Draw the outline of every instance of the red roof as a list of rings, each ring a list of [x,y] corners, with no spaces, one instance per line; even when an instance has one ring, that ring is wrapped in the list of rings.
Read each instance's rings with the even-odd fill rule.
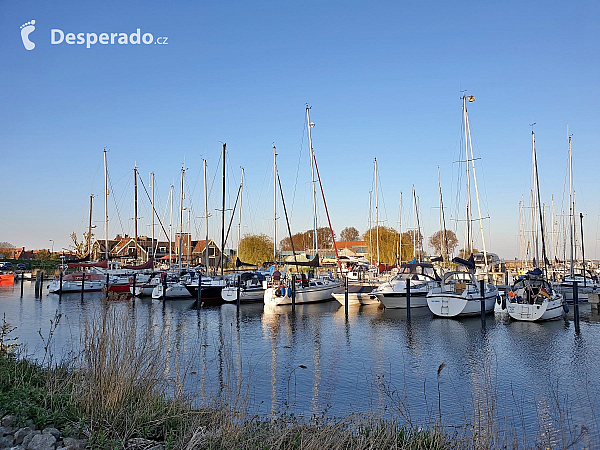
[[[366,246],[366,241],[336,241],[336,245],[338,249],[347,248],[363,247]]]

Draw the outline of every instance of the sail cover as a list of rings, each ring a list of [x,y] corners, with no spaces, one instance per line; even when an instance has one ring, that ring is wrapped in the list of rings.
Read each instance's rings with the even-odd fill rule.
[[[256,268],[259,266],[248,263],[243,262],[238,258],[236,258],[235,266],[236,268],[243,267],[251,267]]]
[[[68,268],[89,267],[109,268],[108,267],[108,260],[104,260],[96,263],[72,263],[70,262],[67,264]]]
[[[135,266],[123,266],[124,269],[133,270],[139,270],[152,269],[154,265],[154,258],[150,258],[146,263],[141,265]]]

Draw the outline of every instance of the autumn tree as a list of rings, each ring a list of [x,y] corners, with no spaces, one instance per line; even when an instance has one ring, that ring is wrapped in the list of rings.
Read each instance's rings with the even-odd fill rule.
[[[264,234],[252,235],[249,234],[244,236],[239,245],[239,257],[241,261],[252,264],[259,265],[265,262],[273,259],[273,240],[268,236]]]
[[[472,254],[479,253],[479,250],[475,248],[476,249],[468,250],[464,248],[462,249],[460,249],[458,256],[463,259],[464,259],[468,260]]]
[[[400,236],[397,230],[389,227],[379,226],[379,262],[390,265],[396,264],[399,250],[401,253],[401,260],[405,261],[411,259],[413,251],[412,242],[407,233],[402,233],[400,246]],[[377,226],[371,229],[366,231],[363,235],[363,240],[365,240],[370,260],[377,261]]]
[[[294,250],[299,251],[310,249],[313,247],[313,229],[297,233],[292,236]],[[333,243],[330,229],[327,227],[322,227],[317,229],[318,249],[328,249],[333,247]],[[291,240],[288,236],[280,241],[281,250],[288,251],[292,250]]]
[[[44,250],[39,250],[35,255],[35,259],[39,261],[47,261],[51,259],[52,259],[52,255],[50,252],[50,251],[43,249]]]
[[[438,255],[442,255],[444,259],[448,259],[449,255],[453,253],[454,250],[458,244],[458,240],[455,233],[450,230],[440,230],[433,234],[429,239],[429,245],[434,249],[434,253]]]
[[[359,233],[357,229],[353,227],[346,227],[341,231],[340,236],[341,241],[357,241],[359,238]]]

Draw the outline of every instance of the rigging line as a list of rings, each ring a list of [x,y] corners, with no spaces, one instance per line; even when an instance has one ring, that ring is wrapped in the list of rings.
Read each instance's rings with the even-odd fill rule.
[[[241,193],[242,187],[241,183],[240,182],[240,187],[238,188],[238,192],[236,198],[236,199],[233,210],[232,211],[230,220],[226,235],[224,241],[223,247],[225,248],[225,244],[227,243],[228,238],[234,218],[239,198]]]
[[[298,157],[297,167],[294,184],[293,198],[290,213],[290,218],[293,217],[295,201],[296,194],[297,184],[299,173],[301,163],[302,153],[304,145],[304,139],[305,135],[304,133],[305,129],[307,134],[308,133],[306,125],[307,125],[306,117],[303,122],[301,137],[300,151]]]
[[[114,193],[114,190],[111,177],[109,172],[107,170],[107,176],[109,183],[112,194],[113,193],[112,198],[113,196],[113,202],[115,206],[115,211],[116,209],[118,219],[121,227],[121,231],[123,235],[124,234],[124,230],[119,210]]]
[[[186,191],[188,196],[189,212],[192,218],[194,229],[196,232],[196,236],[200,235],[199,227],[196,222],[196,215],[193,203],[193,195],[191,191],[190,192],[190,187],[186,176],[184,172],[184,188]],[[191,229],[192,223],[189,223],[190,228],[189,231],[191,236]]]
[[[159,225],[160,224],[163,231],[167,237],[167,240],[170,244],[170,238],[163,225],[162,221],[160,220],[160,216],[156,213],[156,215],[159,221]],[[151,198],[145,185],[143,181],[142,177],[139,178],[146,194],[149,200],[150,202],[151,200]],[[154,207],[154,212],[156,212],[156,209]]]

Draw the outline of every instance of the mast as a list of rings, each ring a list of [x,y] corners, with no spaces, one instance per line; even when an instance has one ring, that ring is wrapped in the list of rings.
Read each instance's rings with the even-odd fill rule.
[[[378,206],[378,175],[377,160],[375,157],[374,161],[375,177],[375,213],[376,219],[375,217],[376,227],[376,235],[377,257],[377,264],[379,265],[380,261],[379,240],[379,229]]]
[[[369,259],[372,261],[373,246],[372,245],[372,195],[372,191],[369,191],[369,213],[368,217],[369,225],[369,250],[371,258]]]
[[[91,257],[91,242],[92,222],[92,215],[93,199],[94,195],[92,193],[90,196],[89,221],[88,234],[87,242],[88,258],[89,260]]]
[[[417,237],[418,235],[420,249],[419,254],[419,262],[423,262],[424,258],[423,239],[422,233],[420,231],[420,201],[419,197],[416,197],[416,206],[417,228]]]
[[[180,272],[182,268],[182,251],[183,229],[183,211],[184,189],[184,173],[185,169],[182,165],[181,171],[180,192],[180,223],[179,232],[180,236],[179,240],[178,257],[178,263]]]
[[[306,106],[307,121],[308,131],[309,149],[311,164],[311,176],[312,182],[313,204],[313,250],[312,257],[314,258],[318,250],[317,223],[317,214],[316,191],[315,171],[314,162],[314,152],[312,144],[311,128],[316,124],[310,122],[309,112],[310,108],[307,103]]]
[[[482,241],[483,251],[484,257],[485,273],[486,281],[489,275],[489,271],[486,246],[483,227],[483,221],[481,213],[480,201],[479,197],[477,180],[473,152],[471,137],[470,127],[468,117],[466,110],[466,102],[465,105],[465,110],[466,126],[468,130],[468,144],[469,142],[471,160],[473,175],[473,179],[475,187],[476,199],[477,206],[479,219],[480,230]],[[473,96],[469,96],[469,101],[471,102],[475,100]]]
[[[413,241],[413,258],[416,262],[417,257],[417,253],[416,246],[417,242],[416,237],[416,228],[417,230],[416,224],[417,220],[416,219],[416,197],[415,188],[413,184],[412,187],[412,191],[413,197],[412,195],[413,211],[413,237],[412,235]]]
[[[584,283],[584,287],[586,287],[586,274],[585,263],[584,242],[583,221],[583,213],[580,213],[580,223],[581,239],[582,259],[583,273]]]
[[[449,258],[448,241],[447,237],[447,233],[445,225],[445,221],[443,201],[441,185],[440,169],[438,165],[438,187],[439,193],[440,215],[440,229],[442,232],[443,243],[445,251],[445,255],[448,260]]]
[[[154,218],[155,214],[154,205],[154,172],[151,173],[152,193],[152,217],[151,234],[152,250],[151,257],[154,258],[155,254],[155,241],[154,243],[155,236],[154,231],[155,233],[155,223]]]
[[[463,113],[464,131],[466,162],[466,175],[467,189],[466,193],[467,197],[466,206],[466,239],[467,245],[465,257],[473,251],[473,243],[471,211],[471,198],[470,175],[469,160],[468,135],[468,131],[467,108],[466,103],[467,99],[465,93],[463,93]]]
[[[573,280],[574,274],[574,230],[575,226],[574,219],[574,205],[573,184],[572,161],[572,157],[571,136],[568,136],[568,153],[569,175],[570,204],[569,205],[570,213],[569,211],[570,223],[570,275]]]
[[[209,220],[208,210],[207,179],[207,163],[206,159],[203,159],[203,171],[204,193],[204,204],[205,212],[204,210],[205,222],[205,267],[206,275],[210,274],[209,273],[209,242],[208,238],[209,234]]]
[[[109,193],[108,186],[107,161],[107,152],[104,148],[104,184],[105,190],[104,188],[105,206],[105,258],[107,261],[109,256],[108,243],[108,197]]]
[[[541,232],[542,250],[542,257],[544,261],[544,274],[547,279],[547,266],[546,262],[547,258],[546,253],[544,231],[544,225],[543,216],[541,208],[541,202],[539,182],[539,177],[537,167],[537,156],[535,150],[535,144],[534,133],[532,130],[533,150],[534,161],[535,173],[535,183],[537,191],[537,201],[539,209],[540,228]]]
[[[274,264],[277,260],[276,254],[277,252],[277,195],[276,197],[277,189],[277,171],[276,158],[277,154],[275,145],[273,145],[273,215],[274,213],[273,220],[274,220],[273,229],[274,240],[273,243],[273,258]]]
[[[397,254],[397,264],[401,266],[402,260],[402,253],[401,255],[402,247],[402,194],[402,190],[400,193],[399,216],[398,225],[399,231],[398,229]]]
[[[534,268],[539,267],[540,263],[539,252],[539,242],[538,229],[536,225],[536,210],[541,207],[539,200],[539,195],[536,197],[533,196],[535,195],[534,190],[539,194],[539,187],[537,184],[538,179],[537,174],[537,162],[535,146],[535,135],[532,130],[532,161],[533,189],[531,193],[532,203],[532,209],[531,213],[532,219],[532,226],[533,240],[535,252],[535,258],[536,264],[534,264]],[[540,219],[541,217],[541,209],[540,211]]]
[[[241,237],[241,231],[242,209],[243,190],[244,176],[244,168],[241,168],[241,174],[240,195],[240,206],[238,220],[238,237],[237,242],[236,257],[240,258],[239,257],[239,249]]]
[[[172,224],[173,220],[173,200],[174,186],[175,185],[171,184],[170,189],[170,213],[169,236],[169,269],[171,268],[172,264],[172,254],[173,234],[172,232],[173,228]]]
[[[220,259],[221,263],[221,276],[225,275],[224,274],[224,257],[225,233],[225,199],[226,193],[225,189],[226,175],[226,143],[223,143],[223,153],[222,157],[223,161],[223,168],[222,191],[222,219],[221,242],[221,255]]]
[[[138,259],[138,200],[137,177],[137,167],[135,162],[134,167],[134,222],[135,242],[135,246],[134,255],[136,263]]]

